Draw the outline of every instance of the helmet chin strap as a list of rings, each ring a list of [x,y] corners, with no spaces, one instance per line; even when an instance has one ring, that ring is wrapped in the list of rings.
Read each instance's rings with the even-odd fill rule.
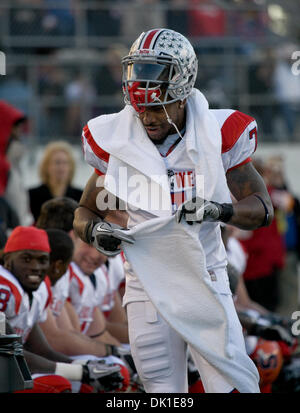
[[[162,102],[157,96],[156,98],[155,96],[154,101],[156,100],[160,102],[164,110],[166,117],[167,120],[169,124],[171,124],[173,126],[180,137],[182,140],[183,138],[177,126],[172,120],[169,115],[166,109],[164,104]]]

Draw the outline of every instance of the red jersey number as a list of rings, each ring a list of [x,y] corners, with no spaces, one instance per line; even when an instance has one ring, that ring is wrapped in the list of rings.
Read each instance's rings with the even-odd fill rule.
[[[249,138],[251,141],[254,137],[255,139],[255,148],[254,152],[256,150],[257,144],[257,128],[255,127],[249,131]]]
[[[8,301],[9,301],[10,293],[8,290],[1,288],[0,289],[0,311],[4,312],[6,309]]]

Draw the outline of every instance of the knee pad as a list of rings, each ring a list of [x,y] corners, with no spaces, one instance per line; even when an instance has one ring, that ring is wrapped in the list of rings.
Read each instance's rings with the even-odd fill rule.
[[[170,344],[168,339],[165,334],[162,333],[159,328],[153,328],[151,333],[142,334],[137,336],[134,344],[136,349],[135,357],[139,366],[140,374],[146,379],[152,379],[167,376],[171,374],[172,368],[171,361],[169,355]]]
[[[170,352],[171,347],[169,329],[161,319],[153,305],[149,302],[144,302],[142,303],[136,303],[134,315],[139,314],[140,316],[132,318],[131,339],[131,351],[139,376],[143,379],[153,379],[170,375],[172,371],[172,366]]]

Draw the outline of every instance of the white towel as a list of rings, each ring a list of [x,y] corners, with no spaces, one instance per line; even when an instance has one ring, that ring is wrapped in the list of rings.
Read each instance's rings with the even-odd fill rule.
[[[178,225],[173,216],[168,218],[155,218],[137,225],[128,232],[137,240],[134,245],[124,244],[125,255],[132,266],[152,302],[164,319],[195,349],[212,365],[240,392],[250,393],[259,391],[258,383],[259,379],[257,370],[253,362],[247,355],[245,349],[236,344],[240,340],[230,340],[228,320],[229,316],[219,297],[216,281],[212,281],[206,269],[205,256],[200,242],[198,238],[199,225],[189,226],[185,223]],[[218,280],[221,285],[224,281]]]
[[[105,179],[105,186],[107,190],[125,201],[135,208],[143,209],[157,216],[166,217],[172,215],[172,209],[170,193],[165,164],[160,154],[148,137],[144,127],[131,106],[127,105],[120,113],[98,117],[89,121],[88,126],[95,140],[100,147],[110,154],[110,158]],[[221,156],[221,134],[219,125],[214,115],[209,110],[207,100],[199,90],[193,89],[191,96],[187,100],[187,126],[184,138],[186,143],[187,152],[195,168],[197,194],[206,199],[221,202],[231,202]],[[144,184],[143,188],[151,188],[151,196],[159,194],[163,208],[153,208],[157,204],[156,200],[146,196],[138,199],[134,197],[136,187],[134,177],[142,176]],[[204,179],[204,189],[201,185]]]

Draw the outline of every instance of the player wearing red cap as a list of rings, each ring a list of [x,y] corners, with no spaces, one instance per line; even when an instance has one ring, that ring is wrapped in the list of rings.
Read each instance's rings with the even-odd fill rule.
[[[47,307],[51,298],[49,281],[46,276],[49,265],[49,258],[50,248],[47,233],[43,230],[32,227],[23,227],[19,226],[11,234],[4,248],[3,266],[0,266],[0,311],[4,312],[10,328],[15,332],[22,336],[25,357],[32,373],[56,374],[70,380],[97,383],[103,390],[108,385],[112,388],[120,382],[119,367],[107,365],[102,362],[95,361],[84,364],[71,364],[72,360],[61,353],[55,351],[49,345],[37,323],[45,320]],[[57,392],[55,377],[51,376],[45,384],[45,378],[42,379],[43,386],[38,385],[39,379],[35,380],[35,392],[44,392],[46,386],[51,393],[51,387]],[[71,386],[69,382],[69,387],[63,389],[71,391]],[[62,389],[60,381],[58,388]]]

